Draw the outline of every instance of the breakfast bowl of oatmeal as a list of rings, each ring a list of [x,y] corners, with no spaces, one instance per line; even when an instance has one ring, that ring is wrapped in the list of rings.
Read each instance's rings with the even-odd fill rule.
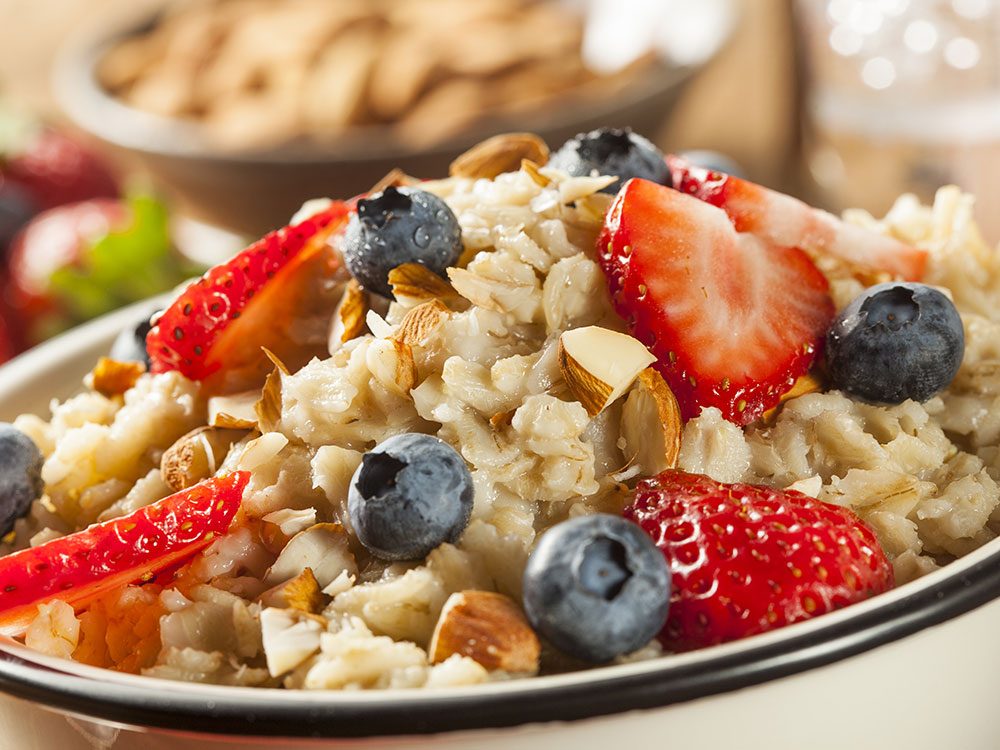
[[[306,203],[288,223],[170,296],[114,314],[0,369],[3,549],[0,558],[0,710],[25,748],[86,736],[114,748],[226,746],[366,746],[605,746],[617,737],[768,746],[841,746],[863,734],[874,742],[982,746],[1000,588],[995,377],[1000,335],[993,299],[1000,259],[977,233],[968,196],[944,187],[931,207],[904,196],[883,220],[855,211],[840,219],[756,184],[667,155],[631,130],[604,128],[575,136],[549,155],[524,157],[530,134],[491,139],[458,158],[449,178],[420,181],[402,174],[347,202],[323,197]],[[905,727],[872,713],[869,686],[892,683],[881,710],[908,712]],[[928,690],[928,675],[956,689]]]

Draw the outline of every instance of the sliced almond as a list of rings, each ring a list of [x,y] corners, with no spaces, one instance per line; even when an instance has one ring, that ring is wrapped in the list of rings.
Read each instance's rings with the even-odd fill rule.
[[[521,164],[521,171],[525,172],[535,183],[541,187],[545,187],[551,183],[551,180],[540,172],[540,165],[529,159],[522,159]]]
[[[596,326],[588,326],[564,332],[560,337],[558,355],[562,376],[574,398],[580,402],[591,416],[595,416],[625,392],[632,384],[638,375],[656,360],[643,344],[629,335]]]
[[[262,643],[268,669],[272,677],[277,677],[293,669],[303,662],[319,649],[321,636],[325,628],[318,618],[306,616],[294,610],[266,607],[260,614]]]
[[[317,513],[315,508],[298,509],[290,508],[282,508],[262,516],[262,520],[277,527],[284,536],[289,538],[315,525]]]
[[[109,398],[123,394],[134,386],[139,377],[147,371],[144,364],[140,362],[123,362],[102,356],[89,376],[88,383],[93,390]]]
[[[293,609],[303,612],[316,614],[322,610],[325,600],[316,578],[311,568],[305,567],[303,571],[293,578],[263,593],[260,597],[260,602],[266,607],[278,607],[284,609]]]
[[[507,133],[488,138],[457,157],[451,164],[449,170],[450,175],[454,177],[481,178],[492,179],[502,173],[517,171],[520,167],[522,160],[530,160],[543,166],[549,159],[549,148],[540,137],[531,133]]]
[[[254,429],[257,425],[257,417],[255,411],[255,404],[261,399],[261,392],[256,390],[222,396],[214,396],[208,399],[208,424],[213,427],[232,429]]]
[[[484,591],[469,590],[452,594],[444,605],[429,646],[429,655],[432,663],[437,664],[456,654],[470,658],[489,670],[500,670],[512,673],[537,673],[539,664],[540,642],[521,610],[511,599],[501,594]]]
[[[607,213],[615,196],[606,193],[598,192],[583,197],[576,201],[577,212],[581,215],[581,218],[587,219],[591,222],[602,222]]]
[[[587,176],[571,177],[559,183],[559,199],[562,204],[568,204],[576,202],[598,193],[604,188],[616,182],[618,178],[610,175],[606,176]]]
[[[447,319],[450,312],[446,305],[437,298],[409,310],[400,323],[392,337],[395,340],[411,346],[420,346],[426,343],[434,332],[443,326]]]
[[[415,387],[417,378],[417,371],[412,349],[408,344],[394,338],[373,340],[366,353],[366,365],[376,380],[391,391],[401,395],[408,395],[411,389]]]
[[[420,263],[405,263],[391,270],[388,275],[388,281],[392,289],[392,293],[397,302],[405,306],[411,307],[433,299],[447,300],[456,298],[458,294],[450,283]]]
[[[341,525],[336,523],[322,523],[314,526],[294,536],[283,549],[275,562],[265,575],[264,580],[266,584],[274,586],[299,576],[307,567],[311,569],[321,589],[328,585],[343,572],[347,571],[349,575],[357,575],[358,569],[355,559],[349,548],[347,533]]]
[[[765,423],[771,424],[776,418],[782,406],[788,401],[794,398],[811,393],[819,392],[823,390],[823,385],[817,376],[810,373],[799,377],[789,390],[780,397],[778,405],[767,411],[761,416]]]
[[[163,480],[173,491],[183,490],[214,474],[233,445],[245,436],[245,431],[210,427],[200,427],[186,434],[163,453],[160,467]]]
[[[402,170],[398,168],[393,168],[390,172],[374,184],[368,192],[371,194],[383,191],[388,187],[412,186],[418,184],[419,180],[407,174]]]
[[[621,435],[624,441],[624,454],[630,464],[638,467],[640,475],[652,476],[676,466],[680,448],[683,424],[678,403],[673,393],[660,374],[652,368],[648,368],[640,373],[635,386],[629,394],[623,406],[621,421]]]
[[[269,462],[275,459],[289,443],[288,438],[279,432],[267,432],[247,442],[243,448],[237,463],[237,470],[253,472],[264,466]]]
[[[261,347],[261,349],[265,355],[280,372],[285,375],[290,375],[291,371],[277,355],[266,347]]]
[[[276,367],[266,378],[258,400],[254,406],[254,412],[256,424],[263,433],[276,431],[282,415],[282,379],[283,375],[280,369]]]
[[[370,296],[355,279],[351,279],[345,286],[344,293],[333,314],[328,341],[328,349],[331,354],[335,353],[344,343],[361,335],[366,328],[365,317],[370,307]]]

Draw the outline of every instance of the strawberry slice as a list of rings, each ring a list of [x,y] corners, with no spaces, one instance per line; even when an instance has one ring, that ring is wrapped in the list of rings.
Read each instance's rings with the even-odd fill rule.
[[[827,254],[857,266],[878,271],[884,271],[905,280],[918,281],[923,277],[928,259],[927,252],[894,239],[845,222],[830,213],[811,207],[799,200],[742,179],[692,165],[671,154],[667,159],[675,189],[721,208],[727,213],[738,231],[752,233],[773,244],[798,247],[812,254]]]
[[[622,188],[607,215],[599,242],[599,255],[617,312],[628,321],[631,331],[659,359],[656,365],[675,393],[685,419],[696,416],[702,407],[717,406],[727,420],[747,425],[772,406],[812,364],[835,311],[826,280],[805,253],[797,248],[775,246],[751,234],[737,232],[724,211],[672,189],[634,178]]]
[[[37,603],[59,598],[76,607],[112,588],[152,577],[157,572],[183,561],[208,545],[214,536],[227,530],[240,505],[243,491],[249,479],[248,472],[237,472],[220,477],[209,479],[126,516],[93,526],[62,538],[0,558],[0,635],[20,635],[35,616]]]
[[[339,262],[326,240],[347,222],[350,205],[335,201],[329,208],[292,226],[272,232],[226,262],[209,270],[202,278],[188,286],[164,312],[146,338],[152,372],[178,371],[193,380],[202,382],[206,392],[235,392],[259,385],[271,367],[261,348],[269,349],[290,366],[303,364],[316,353],[308,345],[315,343],[318,350],[325,342],[325,332],[314,341],[303,339],[301,322],[317,314],[328,281],[336,272]]]

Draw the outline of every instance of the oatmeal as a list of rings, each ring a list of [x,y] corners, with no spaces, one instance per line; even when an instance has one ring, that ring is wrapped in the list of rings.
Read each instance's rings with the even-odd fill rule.
[[[811,617],[909,581],[993,539],[1000,527],[1000,423],[993,417],[1000,343],[994,300],[999,261],[971,223],[971,198],[945,187],[930,208],[904,196],[883,221],[855,211],[844,222],[741,180],[671,162],[665,178],[651,144],[622,130],[577,137],[547,165],[526,161],[516,171],[389,186],[352,206],[322,199],[304,206],[293,227],[270,236],[184,291],[158,320],[148,340],[151,368],[122,393],[85,391],[53,407],[49,421],[27,414],[13,425],[38,448],[44,489],[11,526],[0,581],[82,534],[125,539],[136,522],[161,533],[164,508],[191,539],[169,542],[171,564],[125,545],[121,553],[135,564],[109,583],[81,565],[54,577],[75,595],[19,593],[19,615],[2,626],[38,650],[96,665],[177,680],[308,689],[464,686],[705,646]],[[823,365],[858,331],[900,351],[931,391],[927,398],[861,398],[837,387],[838,370]],[[900,337],[934,312],[943,322],[919,340],[943,342],[938,370]],[[870,317],[889,304],[890,323],[870,333],[844,317],[857,299]],[[745,588],[769,576],[782,593],[740,603],[728,573]],[[234,513],[218,531],[207,531],[213,510],[199,500],[213,481],[217,502]],[[584,161],[597,152],[615,154],[622,174],[605,175]],[[311,289],[308,319],[274,303]],[[780,547],[792,562],[751,568]],[[851,371],[876,390],[892,378]],[[727,625],[722,604],[745,614]],[[861,368],[867,355],[859,349],[847,366]],[[802,225],[801,249],[786,239]]]

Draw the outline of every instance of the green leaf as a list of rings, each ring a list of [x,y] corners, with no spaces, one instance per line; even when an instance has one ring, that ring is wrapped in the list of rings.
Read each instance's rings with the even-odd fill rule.
[[[152,196],[141,194],[128,197],[131,220],[128,226],[108,233],[92,242],[82,253],[78,262],[55,272],[50,279],[50,291],[70,314],[71,323],[78,323],[131,303],[139,301],[171,289],[198,271],[174,249],[169,232],[169,215],[165,205]]]

